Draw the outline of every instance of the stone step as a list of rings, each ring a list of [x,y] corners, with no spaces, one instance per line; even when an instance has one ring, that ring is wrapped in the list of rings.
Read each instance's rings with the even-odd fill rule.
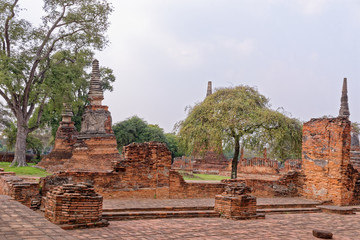
[[[214,211],[212,210],[206,210],[202,211],[155,211],[133,212],[104,212],[102,215],[103,219],[110,221],[136,220],[143,219],[147,219],[170,218],[200,218],[219,217],[220,215]]]
[[[302,203],[298,204],[269,204],[257,205],[257,209],[286,209],[309,208],[314,208],[319,205],[321,205],[318,203]]]
[[[289,214],[308,213],[314,213],[321,212],[321,209],[314,207],[310,207],[312,208],[277,208],[259,209],[258,208],[257,213],[270,214]]]
[[[186,207],[170,207],[142,208],[121,208],[123,209],[115,208],[105,208],[104,207],[103,212],[144,212],[167,211],[197,211],[214,210],[214,207],[212,206],[188,206]]]

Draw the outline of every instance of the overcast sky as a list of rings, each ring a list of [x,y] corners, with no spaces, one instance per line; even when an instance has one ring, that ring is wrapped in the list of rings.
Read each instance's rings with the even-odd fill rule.
[[[202,101],[206,94],[207,82],[212,80],[214,88],[242,85],[256,86],[263,95],[269,98],[273,109],[282,107],[294,117],[304,121],[325,115],[338,116],[343,77],[348,77],[349,102],[352,121],[360,122],[360,1],[356,0],[113,0],[114,11],[111,17],[111,26],[108,33],[111,44],[102,52],[95,54],[100,64],[113,69],[117,79],[112,93],[106,93],[104,103],[108,105],[115,123],[135,115],[145,119],[148,123],[157,124],[167,132],[172,131],[174,124],[186,117],[184,110],[186,106]],[[40,0],[25,1],[28,16],[37,16]]]

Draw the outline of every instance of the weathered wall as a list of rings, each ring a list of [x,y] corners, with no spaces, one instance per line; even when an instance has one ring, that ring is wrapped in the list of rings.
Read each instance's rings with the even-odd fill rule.
[[[303,171],[305,176],[304,191],[304,196],[310,198],[327,201],[331,201],[337,205],[348,205],[354,201],[354,191],[358,173],[355,171],[348,172],[352,167],[350,163],[350,151],[351,137],[350,133],[351,127],[351,122],[345,117],[340,117],[336,118],[328,118],[312,119],[303,125],[303,136],[302,151]]]
[[[275,160],[271,160],[267,158],[263,157],[265,158],[255,158],[247,159],[241,158],[238,163],[238,173],[261,174],[278,174],[279,172],[279,162]]]
[[[4,152],[0,152],[0,162],[12,162],[14,159],[14,153]],[[26,162],[30,162],[34,157],[34,155],[32,154],[26,154]]]
[[[193,157],[189,157],[183,156],[181,157],[177,157],[173,159],[173,162],[171,168],[175,170],[191,171],[192,173],[193,169],[192,162],[194,160]]]
[[[37,199],[40,195],[39,188],[39,184],[36,182],[30,182],[16,176],[15,173],[10,172],[6,172],[0,171],[0,195],[7,195],[27,206],[31,208],[32,202],[32,200]]]
[[[170,170],[170,198],[175,198],[173,199],[180,198],[212,198],[219,194],[223,192],[225,184],[223,183],[189,183],[185,182],[183,178],[179,173],[174,170]]]
[[[122,160],[116,163],[113,171],[92,171],[74,171],[60,172],[42,179],[43,192],[45,192],[64,183],[76,183],[87,182],[94,185],[96,192],[107,198],[169,198],[169,172],[171,165],[171,154],[165,143],[152,142],[147,143],[134,143],[124,147],[123,152]]]
[[[245,174],[239,174],[238,179],[226,179],[221,181],[225,184],[228,184],[234,182],[238,182],[243,183],[252,188],[252,195],[258,197],[297,197],[301,196],[302,192],[303,182],[303,177],[301,173],[296,171],[291,171],[283,175],[263,175],[255,174],[257,175]]]

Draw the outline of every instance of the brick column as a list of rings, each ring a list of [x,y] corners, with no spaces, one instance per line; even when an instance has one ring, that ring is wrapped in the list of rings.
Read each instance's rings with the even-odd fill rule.
[[[337,205],[348,205],[352,200],[354,184],[353,179],[349,178],[348,174],[350,165],[350,149],[351,137],[350,133],[351,127],[351,122],[345,117],[339,117],[337,118],[327,118],[313,119],[303,125],[303,134],[302,153],[303,169],[305,177],[304,191],[303,195],[309,198],[326,201],[330,201]]]

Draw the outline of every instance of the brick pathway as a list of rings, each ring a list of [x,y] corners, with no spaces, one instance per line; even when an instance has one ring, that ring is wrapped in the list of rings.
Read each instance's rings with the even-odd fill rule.
[[[41,215],[14,201],[5,196],[0,196],[0,240],[38,240],[59,239],[63,240],[78,239],[102,239],[107,240],[124,239],[128,240],[135,239],[231,239],[255,240],[258,239],[262,240],[273,239],[315,239],[312,235],[312,229],[320,229],[333,232],[335,240],[350,240],[360,239],[360,214],[350,215],[341,215],[320,213],[302,214],[291,214],[267,215],[265,220],[235,221],[217,218],[164,219],[126,221],[110,222],[110,226],[105,228],[83,229],[65,231],[44,219]],[[131,201],[136,208],[140,204],[151,206],[162,203],[184,204],[184,206],[198,202],[205,204],[211,203],[210,199],[184,199],[180,200],[132,200],[127,202],[128,207]],[[302,199],[262,199],[267,204],[272,201],[279,202],[284,201],[296,203],[307,201]]]
[[[339,215],[319,213],[313,213],[311,214],[267,215],[265,220],[260,220],[234,221],[225,219],[209,218],[175,219],[161,219],[111,222],[109,227],[100,229],[73,230],[68,232],[80,239],[124,239],[128,240],[135,239],[205,239],[203,240],[220,239],[265,240],[276,239],[280,240],[287,239],[297,239],[306,240],[317,239],[312,236],[312,229],[318,229],[327,230],[333,232],[335,240],[339,240],[360,239],[360,215]]]
[[[55,239],[62,240],[78,239],[73,237],[67,232],[59,227],[47,221],[42,215],[31,210],[25,206],[16,201],[10,199],[6,196],[0,195],[0,240],[51,240]]]

